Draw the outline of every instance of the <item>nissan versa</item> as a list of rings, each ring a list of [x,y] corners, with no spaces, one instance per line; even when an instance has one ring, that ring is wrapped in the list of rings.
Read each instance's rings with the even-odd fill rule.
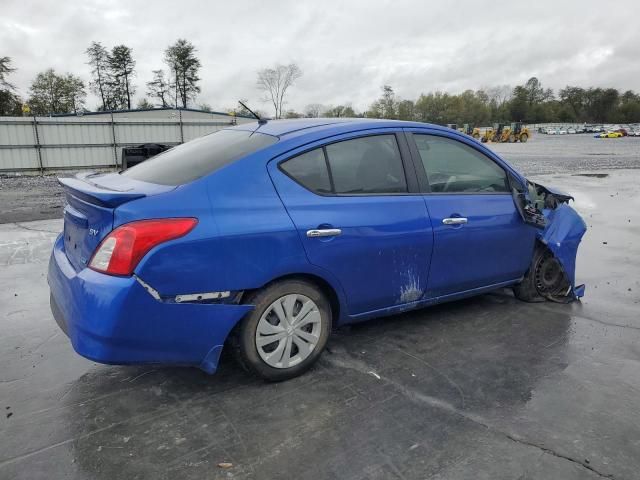
[[[283,380],[303,373],[319,358],[333,327],[483,293],[509,285],[519,299],[568,301],[583,295],[584,287],[574,285],[576,251],[587,226],[569,204],[570,196],[527,180],[497,155],[469,136],[442,127],[420,123],[361,119],[310,119],[256,122],[225,129],[174,148],[121,173],[85,174],[59,180],[65,190],[64,231],[55,241],[48,272],[53,315],[79,355],[107,364],[155,363],[193,365],[213,374],[224,344],[236,350],[244,367],[268,380]]]

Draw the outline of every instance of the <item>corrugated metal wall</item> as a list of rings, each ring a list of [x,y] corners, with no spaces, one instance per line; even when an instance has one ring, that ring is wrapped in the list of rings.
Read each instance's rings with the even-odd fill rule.
[[[105,167],[121,165],[122,148],[147,143],[157,143],[175,145],[229,126],[232,122],[233,116],[227,119],[183,119],[179,116],[171,120],[160,119],[95,119],[72,117],[0,117],[0,172],[41,171],[60,169],[75,169]],[[236,122],[241,123],[251,120],[238,118]]]

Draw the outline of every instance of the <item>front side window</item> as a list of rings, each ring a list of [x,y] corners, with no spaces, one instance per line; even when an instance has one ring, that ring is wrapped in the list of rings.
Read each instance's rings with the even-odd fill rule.
[[[365,137],[333,143],[292,158],[280,164],[280,168],[292,179],[313,192],[324,194],[370,194],[403,193],[408,191],[401,157],[395,136],[391,134]]]
[[[413,135],[432,193],[480,193],[509,192],[506,172],[492,160],[471,147],[461,142],[444,137],[414,133]]]

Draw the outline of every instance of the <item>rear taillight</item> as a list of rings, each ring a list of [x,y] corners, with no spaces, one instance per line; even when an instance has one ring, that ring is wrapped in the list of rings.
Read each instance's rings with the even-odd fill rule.
[[[89,263],[89,268],[107,274],[125,276],[131,275],[139,262],[151,249],[162,243],[184,236],[194,228],[198,221],[193,218],[169,218],[165,219],[144,220],[127,223],[117,228],[104,238],[94,253]]]

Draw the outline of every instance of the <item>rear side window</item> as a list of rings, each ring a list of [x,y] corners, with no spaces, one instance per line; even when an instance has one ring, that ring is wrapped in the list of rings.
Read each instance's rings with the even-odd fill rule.
[[[313,192],[324,194],[370,194],[403,193],[408,191],[402,162],[395,135],[378,135],[337,142],[290,159],[280,164],[280,168],[291,178]]]
[[[222,130],[175,147],[158,155],[123,172],[122,175],[138,180],[158,184],[174,186],[181,185],[202,177],[242,157],[275,143],[278,139],[272,136],[248,131],[232,130]]]
[[[332,193],[331,185],[323,149],[319,148],[293,158],[281,164],[282,170],[301,185],[314,192],[323,194]]]
[[[480,193],[509,192],[506,172],[492,160],[476,150],[458,141],[438,136],[418,134],[413,135],[432,193]]]

